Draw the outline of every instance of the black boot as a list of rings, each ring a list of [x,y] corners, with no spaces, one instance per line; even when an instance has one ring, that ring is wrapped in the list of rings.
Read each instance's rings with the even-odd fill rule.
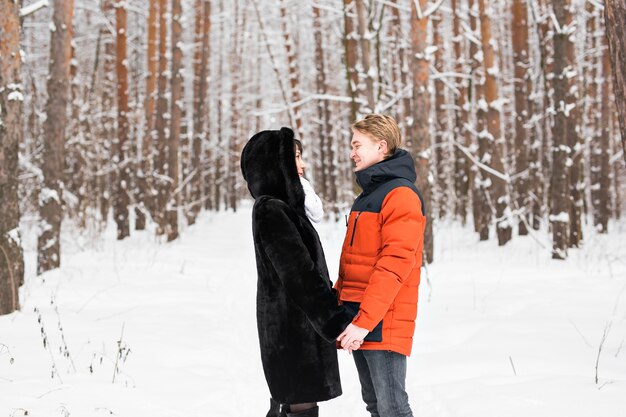
[[[287,417],[318,417],[319,415],[319,408],[320,407],[316,406],[315,407],[296,413],[290,413],[292,412],[287,413]]]

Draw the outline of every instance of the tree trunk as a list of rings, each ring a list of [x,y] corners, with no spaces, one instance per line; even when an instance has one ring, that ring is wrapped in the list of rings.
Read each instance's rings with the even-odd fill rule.
[[[470,177],[469,168],[469,161],[463,152],[459,149],[455,148],[454,158],[455,162],[454,180],[455,196],[455,214],[465,225],[467,216],[467,209],[469,198],[469,181]],[[469,142],[468,137],[469,133],[466,128],[468,122],[467,95],[467,81],[461,77],[456,84],[459,94],[455,96],[455,125],[453,133],[453,140],[467,148]],[[460,9],[458,5],[459,0],[452,0],[454,48],[454,54],[456,61],[456,72],[459,74],[467,74],[466,64],[465,39],[461,29],[461,20]]]
[[[167,17],[168,15],[167,0],[159,0],[159,47],[157,107],[156,119],[155,124],[157,136],[157,151],[155,165],[155,170],[158,176],[155,182],[155,186],[157,193],[156,197],[155,218],[158,225],[157,234],[161,235],[166,232],[166,209],[168,193],[168,186],[169,178],[166,177],[167,171],[168,151],[166,133],[168,120],[165,119],[168,115],[167,84],[167,57],[166,53],[167,47]]]
[[[363,0],[356,0],[356,7],[358,23],[358,32],[361,54],[360,53],[362,72],[359,76],[359,85],[363,85],[361,80],[364,80],[365,88],[365,94],[363,95],[367,101],[367,108],[362,108],[361,113],[366,114],[375,110],[374,90],[374,81],[370,73],[371,61],[371,54],[370,35],[367,20],[367,10]]]
[[[240,68],[240,53],[241,31],[239,16],[239,0],[234,0],[233,4],[234,8],[234,25],[233,44],[230,52],[231,72],[233,78],[231,84],[231,100],[230,104],[231,110],[231,133],[229,142],[228,163],[228,180],[229,186],[227,190],[230,208],[236,213],[237,208],[237,191],[236,187],[239,174],[237,163],[239,159],[239,135],[238,129],[240,117],[239,115],[238,88],[239,79],[237,70]]]
[[[208,113],[205,109],[207,90],[208,64],[210,39],[210,2],[205,0],[196,0],[195,9],[195,23],[194,78],[193,137],[191,161],[191,173],[193,177],[190,182],[191,194],[191,214],[189,224],[195,223],[195,219],[202,206],[203,182],[203,168],[200,163],[202,152],[202,144],[207,138],[204,121]],[[211,184],[204,188],[208,191],[204,197],[209,205],[209,209],[213,208],[213,196],[211,192],[212,183],[215,179],[207,166],[209,173],[205,178]],[[206,161],[209,166],[212,162],[213,154],[209,148]]]
[[[426,52],[428,33],[428,19],[422,15],[421,11],[426,10],[427,0],[419,0],[419,6],[421,10],[419,14],[415,2],[411,2],[411,35],[412,53],[415,58],[412,63],[413,93],[413,121],[410,127],[410,136],[407,140],[407,147],[416,160],[417,176],[416,184],[423,197],[427,219],[424,241],[424,256],[426,263],[432,263],[434,259],[433,242],[433,230],[432,226],[433,218],[430,177],[430,163],[431,143],[429,118],[430,112],[429,73],[429,62]]]
[[[300,102],[300,83],[298,67],[298,60],[296,56],[296,50],[291,32],[288,24],[288,20],[290,15],[287,11],[286,0],[280,0],[280,6],[281,22],[284,44],[286,52],[288,68],[288,74],[290,90],[290,102],[291,108],[289,111],[292,115],[291,120],[295,121],[295,126],[292,127],[296,133],[296,137],[302,139],[304,136]]]
[[[605,0],[605,18],[607,33],[613,77],[613,88],[618,114],[619,123],[621,135],[623,158],[626,163],[626,3],[622,0]]]
[[[478,145],[479,158],[481,162],[487,152],[487,141],[488,133],[486,129],[487,109],[485,98],[485,73],[483,65],[483,55],[481,46],[471,41],[470,46],[470,54],[472,73],[472,81],[474,85],[474,98],[470,101],[475,109],[476,123],[474,131]],[[492,213],[487,185],[489,182],[485,179],[487,175],[480,171],[479,167],[474,165],[470,171],[472,173],[473,207],[474,227],[481,241],[489,240],[489,229]],[[478,41],[481,37],[478,18],[479,12],[475,0],[469,0],[470,20],[470,25],[473,36]]]
[[[20,73],[21,69],[19,3],[11,0],[0,0],[0,54],[1,58],[0,63],[0,200],[2,204],[2,214],[0,218],[0,316],[20,309],[18,290],[24,279],[24,262],[19,229],[20,217],[18,195],[18,150],[22,137],[22,124],[21,119],[23,103],[23,90]]]
[[[136,210],[136,221],[135,228],[138,230],[144,230],[146,225],[146,213],[150,213],[154,216],[155,204],[152,194],[152,190],[154,185],[153,177],[154,161],[154,141],[157,136],[155,129],[155,108],[156,98],[155,98],[157,75],[157,66],[158,62],[157,53],[157,34],[158,30],[157,19],[159,12],[159,4],[158,0],[149,0],[149,12],[147,22],[148,31],[147,32],[147,68],[145,102],[145,117],[146,125],[142,143],[140,169],[137,175],[139,192],[138,199],[138,207]]]
[[[111,32],[107,26],[102,25],[100,35],[103,40],[104,50],[102,72],[102,86],[101,119],[99,127],[98,147],[99,151],[99,159],[97,179],[97,187],[100,199],[100,212],[103,224],[107,222],[110,208],[113,185],[116,181],[115,174],[114,157],[112,146],[117,140],[117,134],[115,130],[116,117],[115,113],[116,99],[116,67],[115,58],[116,54],[115,39],[115,34]],[[102,0],[102,12],[108,21],[115,21],[113,0]]]
[[[571,161],[570,174],[570,220],[569,247],[579,247],[583,237],[582,232],[583,191],[585,187],[582,164],[583,150],[580,137],[581,125],[581,113],[579,109],[579,90],[578,86],[579,74],[576,58],[576,46],[574,42],[575,32],[568,34],[566,49],[568,67],[563,73],[567,79],[567,86],[565,104],[565,112],[568,118],[567,125],[567,135]],[[569,16],[566,22],[567,27],[576,27],[574,2],[568,4],[567,16]]]
[[[44,124],[44,133],[45,137],[44,148],[45,157],[42,169],[44,177],[44,183],[39,195],[39,203],[41,222],[38,240],[37,273],[40,274],[59,267],[61,259],[60,248],[60,234],[63,215],[62,201],[65,133],[67,122],[67,110],[69,87],[69,75],[71,51],[71,33],[73,9],[73,1],[59,0],[54,0],[51,30],[49,75],[47,84],[48,94],[48,100],[46,104],[46,120]]]
[[[567,99],[569,83],[567,77],[567,70],[572,68],[573,62],[569,61],[572,55],[568,53],[568,35],[558,31],[554,33],[554,78],[553,82],[554,88],[555,116],[553,130],[553,145],[552,149],[553,163],[551,186],[551,214],[550,218],[553,234],[553,244],[552,259],[566,259],[569,240],[570,192],[569,188],[570,182],[568,160],[570,156],[567,125],[570,121],[570,115],[565,105]],[[571,23],[572,19],[569,8],[571,0],[565,0],[553,4],[555,18],[561,28]]]
[[[170,180],[168,190],[168,203],[166,209],[166,233],[168,242],[174,240],[178,237],[178,214],[181,198],[181,190],[179,190],[179,157],[181,126],[181,117],[184,98],[182,95],[182,84],[183,80],[182,75],[182,51],[180,47],[182,35],[182,28],[180,20],[182,16],[181,0],[172,0],[171,19],[171,44],[172,50],[171,73],[171,92],[170,111],[171,117],[168,153],[168,176]]]
[[[515,196],[520,215],[528,218],[527,212],[528,204],[528,185],[527,176],[524,172],[528,169],[528,151],[529,147],[528,138],[528,120],[529,116],[528,109],[528,96],[531,92],[526,90],[530,76],[529,71],[530,67],[528,41],[528,17],[526,0],[513,0],[512,9],[513,20],[512,33],[513,56],[514,62],[515,120],[514,160],[515,171],[519,176],[514,183]],[[518,230],[520,235],[527,235],[528,231],[526,226],[527,222],[523,219],[518,222]]]
[[[329,192],[331,185],[330,168],[334,162],[329,157],[331,149],[330,143],[332,139],[329,102],[326,100],[317,100],[318,117],[320,122],[319,137],[320,137],[319,152],[319,160],[318,175],[320,187],[320,191],[324,201],[329,202],[330,200]],[[326,76],[326,65],[324,51],[323,33],[319,7],[313,6],[313,23],[315,46],[316,88],[318,94],[326,95],[328,92]],[[336,200],[331,202],[336,205]]]
[[[130,174],[128,145],[129,135],[128,114],[129,110],[128,99],[128,74],[127,51],[127,23],[126,2],[121,2],[116,5],[116,55],[118,111],[118,135],[114,157],[118,163],[116,168],[118,179],[114,185],[114,215],[117,226],[117,239],[121,240],[130,235],[128,212],[128,207],[130,203],[129,193],[130,179]]]
[[[80,82],[78,78],[78,61],[73,41],[71,43],[70,76],[70,109],[71,116],[68,121],[70,133],[68,143],[66,143],[66,152],[64,176],[64,180],[66,188],[64,192],[73,194],[73,204],[68,204],[67,211],[70,216],[75,216],[82,227],[86,224],[86,214],[80,209],[83,205],[85,186],[85,155],[87,151],[84,145],[84,139],[80,131],[80,120],[81,108],[79,96],[80,96]]]
[[[447,150],[446,138],[448,131],[448,116],[445,106],[445,90],[443,79],[439,78],[434,80],[435,94],[435,105],[434,138],[435,160],[436,184],[436,207],[438,214],[437,218],[444,218],[448,213],[448,172],[449,156]],[[443,54],[444,45],[440,26],[442,18],[440,13],[431,18],[433,30],[433,46],[437,48],[434,54],[434,66],[438,75],[444,73]]]
[[[359,113],[359,105],[357,101],[358,93],[358,73],[356,69],[357,61],[357,50],[356,35],[354,31],[354,25],[352,16],[354,13],[354,0],[344,0],[344,37],[343,41],[345,53],[345,59],[346,77],[348,90],[348,94],[351,98],[351,121],[356,121]]]
[[[487,165],[504,175],[502,136],[500,124],[500,110],[497,78],[498,68],[495,64],[495,56],[491,34],[491,18],[485,5],[485,0],[478,0],[481,24],[481,36],[486,80],[485,81],[485,98],[488,106],[487,115],[487,128],[489,135],[487,139],[489,143]],[[489,174],[493,188],[491,188],[492,198],[495,203],[496,228],[499,245],[505,245],[511,238],[512,229],[509,217],[510,213],[506,181],[495,175]]]
[[[219,20],[219,32],[218,43],[220,49],[218,52],[217,74],[216,81],[216,88],[218,100],[216,108],[216,113],[217,119],[215,124],[217,133],[215,141],[215,149],[222,150],[224,147],[222,138],[223,134],[223,107],[221,104],[221,98],[223,90],[223,78],[224,56],[225,22]],[[215,205],[215,209],[219,210],[221,206],[221,192],[225,175],[223,171],[224,161],[229,153],[221,151],[214,160],[215,162],[215,175],[214,196],[213,200]],[[220,15],[224,13],[224,2],[220,0],[220,6],[219,11]]]
[[[597,149],[592,151],[597,158],[597,162],[596,167],[598,176],[596,184],[592,184],[592,190],[596,190],[593,196],[594,204],[594,224],[600,233],[608,233],[608,223],[610,215],[610,207],[611,203],[609,194],[611,169],[610,163],[611,141],[611,128],[612,124],[611,115],[613,111],[611,96],[611,87],[610,83],[611,75],[611,67],[609,49],[607,43],[607,37],[601,37],[603,49],[602,54],[602,77],[601,94],[600,119],[598,132]]]

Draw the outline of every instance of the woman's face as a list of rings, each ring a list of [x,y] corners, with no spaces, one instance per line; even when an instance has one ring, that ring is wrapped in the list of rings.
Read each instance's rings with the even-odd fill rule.
[[[301,151],[296,146],[296,159],[295,157],[297,170],[299,176],[303,176],[306,166],[303,160],[302,159]]]

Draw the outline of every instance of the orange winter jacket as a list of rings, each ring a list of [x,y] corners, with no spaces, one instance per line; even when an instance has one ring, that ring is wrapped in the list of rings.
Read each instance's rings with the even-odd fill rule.
[[[356,173],[358,183],[364,191],[354,202],[347,224],[347,229],[340,260],[339,275],[336,286],[341,302],[356,314],[352,324],[370,331],[361,348],[365,350],[389,350],[410,356],[417,312],[418,292],[422,262],[423,239],[426,220],[420,195],[414,184],[416,177],[414,163],[409,153],[398,149],[390,158]]]

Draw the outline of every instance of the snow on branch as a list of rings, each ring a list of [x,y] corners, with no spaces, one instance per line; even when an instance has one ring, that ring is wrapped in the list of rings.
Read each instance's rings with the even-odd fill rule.
[[[594,6],[597,9],[603,11],[604,9],[604,5],[595,0],[587,0],[587,2]]]
[[[475,35],[475,34],[465,21],[461,20],[460,22],[461,26],[463,29],[463,35],[471,42],[480,47],[482,47],[482,45],[480,41]]]
[[[455,95],[456,96],[460,96],[460,92],[456,86],[448,81],[446,78],[449,77],[449,73],[444,73],[438,72],[434,66],[430,65],[429,67],[432,74],[431,76],[432,78],[440,81],[447,87],[451,90],[452,90]]]
[[[414,6],[415,4],[416,12],[418,20],[421,20],[423,17],[423,15],[420,4],[419,5],[419,0],[413,0]]]
[[[49,7],[49,0],[39,0],[39,1],[30,5],[21,8],[20,11],[20,18],[23,18],[32,14],[45,7]]]
[[[269,109],[262,111],[255,111],[251,114],[258,117],[271,114],[280,113],[305,104],[314,100],[322,100],[339,102],[348,103],[352,103],[352,98],[348,96],[337,96],[329,94],[312,94],[296,102],[288,103],[283,106]],[[368,104],[362,99],[357,98],[355,101],[363,106]]]
[[[609,161],[609,164],[613,164],[619,160],[621,159],[624,154],[624,150],[622,149],[611,157]]]
[[[508,174],[502,173],[480,162],[469,150],[469,149],[462,145],[456,140],[452,140],[452,143],[458,148],[477,166],[483,170],[499,178],[508,183],[512,182]]]
[[[377,3],[403,11],[410,13],[410,7],[406,7],[386,0],[375,0]]]
[[[443,2],[443,0],[438,0],[438,2],[434,4],[425,11],[423,15],[427,18],[428,17],[437,11],[437,10],[441,5]]]
[[[344,14],[344,10],[342,9],[337,8],[324,5],[317,2],[314,2],[310,5],[314,8],[327,11],[343,16]]]
[[[379,104],[376,105],[376,111],[377,113],[381,113],[392,107],[395,104],[401,99],[407,97],[409,97],[411,92],[412,92],[412,85],[408,85],[397,94],[387,103],[379,106]]]
[[[558,21],[558,20],[553,12],[551,12],[550,17],[553,22],[555,29],[556,34],[563,35],[569,35],[573,34],[576,30],[576,22],[572,21],[570,25],[565,24],[567,25],[561,26]]]
[[[423,12],[419,3],[419,0],[413,0],[416,10],[416,12],[418,20],[421,20],[428,17],[437,11],[443,2],[443,0],[437,0],[437,2],[433,4],[424,11]]]

